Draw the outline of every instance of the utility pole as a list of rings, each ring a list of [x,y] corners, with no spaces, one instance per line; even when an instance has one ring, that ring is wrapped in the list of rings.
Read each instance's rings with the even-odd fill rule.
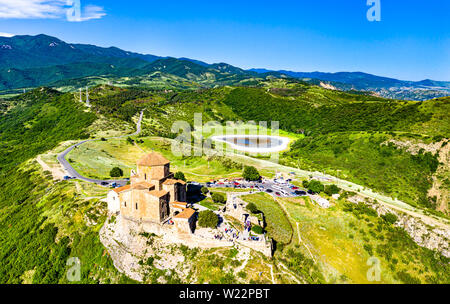
[[[88,86],[86,86],[86,105],[89,106],[90,104],[89,99]]]

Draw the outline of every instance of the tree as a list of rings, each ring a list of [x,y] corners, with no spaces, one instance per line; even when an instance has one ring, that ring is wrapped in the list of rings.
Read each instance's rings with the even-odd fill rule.
[[[260,175],[258,171],[255,167],[251,166],[245,166],[244,168],[243,177],[245,180],[250,181],[256,181],[260,179]]]
[[[211,196],[212,200],[216,203],[225,204],[226,200],[225,196],[219,193],[213,193]]]
[[[308,188],[309,184],[309,181],[308,180],[304,180],[303,179],[302,184],[304,188]]]
[[[382,215],[382,217],[387,223],[394,224],[398,220],[397,216],[391,213],[386,213],[388,214]]]
[[[127,142],[130,144],[134,144],[134,140],[130,137],[127,137]]]
[[[186,179],[184,173],[180,171],[179,171],[175,173],[174,178],[178,180],[181,180],[186,182]]]
[[[209,189],[206,187],[202,187],[201,190],[202,194],[205,195],[209,193]]]
[[[315,193],[319,193],[324,191],[324,186],[321,182],[316,180],[311,180],[313,181],[309,182],[308,189],[314,192]]]
[[[248,211],[249,209],[249,211],[254,214],[259,212],[258,208],[257,207],[254,203],[248,203],[246,207]]]
[[[206,211],[201,211],[199,214],[198,221],[198,225],[201,227],[211,228],[213,229],[217,227],[218,222],[218,218],[217,214],[216,214],[210,210],[204,210]]]
[[[111,169],[110,174],[111,177],[119,177],[123,176],[123,171],[122,169],[118,167],[113,167],[115,168]]]
[[[328,195],[330,196],[334,194],[338,194],[340,192],[340,188],[333,184],[331,185],[329,185],[325,186],[324,192]]]
[[[255,233],[258,234],[263,234],[264,230],[261,226],[255,225],[254,225],[251,230]]]

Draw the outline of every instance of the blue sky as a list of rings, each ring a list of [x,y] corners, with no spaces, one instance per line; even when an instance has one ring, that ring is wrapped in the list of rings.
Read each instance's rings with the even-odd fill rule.
[[[369,7],[366,0],[324,0],[268,1],[262,0],[192,1],[132,1],[81,0],[84,22],[69,22],[61,11],[41,12],[53,8],[44,5],[46,1],[34,0],[0,0],[0,32],[16,34],[36,34],[43,33],[55,36],[67,42],[95,44],[101,46],[115,46],[127,50],[156,55],[193,58],[209,62],[224,62],[244,68],[286,69],[296,71],[321,71],[326,72],[349,71],[359,71],[407,80],[419,80],[427,78],[438,80],[450,80],[450,0],[381,0],[381,22],[369,22],[365,16]]]

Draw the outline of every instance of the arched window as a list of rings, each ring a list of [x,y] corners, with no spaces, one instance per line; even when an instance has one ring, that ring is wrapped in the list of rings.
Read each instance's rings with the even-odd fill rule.
[[[125,200],[124,205],[126,208],[126,202]]]
[[[147,174],[145,172],[144,177],[144,179],[147,180]]]
[[[136,210],[138,210],[138,204],[137,203],[135,204]]]

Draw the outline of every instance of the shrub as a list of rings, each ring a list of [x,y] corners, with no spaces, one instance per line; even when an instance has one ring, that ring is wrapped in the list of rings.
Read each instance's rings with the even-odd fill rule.
[[[241,271],[237,274],[238,276],[239,277],[243,279],[244,279],[248,276],[247,275],[245,272]]]
[[[213,193],[211,197],[214,202],[217,203],[224,204],[226,202],[226,198],[222,194],[218,193]]]
[[[178,180],[181,180],[186,182],[186,179],[184,173],[180,171],[179,171],[175,173],[174,178]]]
[[[260,175],[258,171],[255,167],[251,166],[245,166],[244,168],[243,177],[245,180],[250,181],[256,181],[260,179]]]
[[[321,182],[316,180],[311,180],[313,181],[309,182],[308,189],[314,192],[315,193],[319,193],[324,191],[324,186]]]
[[[263,234],[264,230],[261,226],[255,225],[254,225],[251,230],[255,233],[258,234]]]
[[[246,209],[252,213],[254,214],[259,212],[259,211],[256,205],[255,204],[250,202],[250,203],[247,204]]]
[[[397,278],[401,280],[403,282],[407,284],[419,284],[421,283],[420,279],[417,278],[404,271],[401,271],[397,273]]]
[[[113,167],[115,168],[111,169],[110,174],[111,177],[119,177],[123,176],[123,171],[122,169],[118,167]]]
[[[132,144],[134,144],[134,140],[130,137],[127,137],[127,143]]]
[[[218,223],[218,217],[215,213],[210,210],[206,210],[199,213],[198,225],[201,227],[211,228],[215,229]]]
[[[201,190],[202,194],[206,195],[207,194],[209,193],[209,189],[206,187],[202,187]]]
[[[372,255],[373,253],[373,248],[370,244],[366,244],[362,247],[370,254],[368,255]]]
[[[227,169],[237,169],[241,170],[242,168],[242,164],[236,162],[228,158],[220,158],[221,164]]]
[[[326,194],[330,196],[334,194],[338,194],[340,192],[340,188],[333,184],[331,185],[329,185],[325,186],[324,191]]]
[[[382,216],[381,216],[386,222],[390,224],[394,224],[398,219],[397,216],[391,213],[388,213],[386,214]]]
[[[308,188],[309,184],[309,181],[307,180],[303,180],[302,183],[303,187]]]

